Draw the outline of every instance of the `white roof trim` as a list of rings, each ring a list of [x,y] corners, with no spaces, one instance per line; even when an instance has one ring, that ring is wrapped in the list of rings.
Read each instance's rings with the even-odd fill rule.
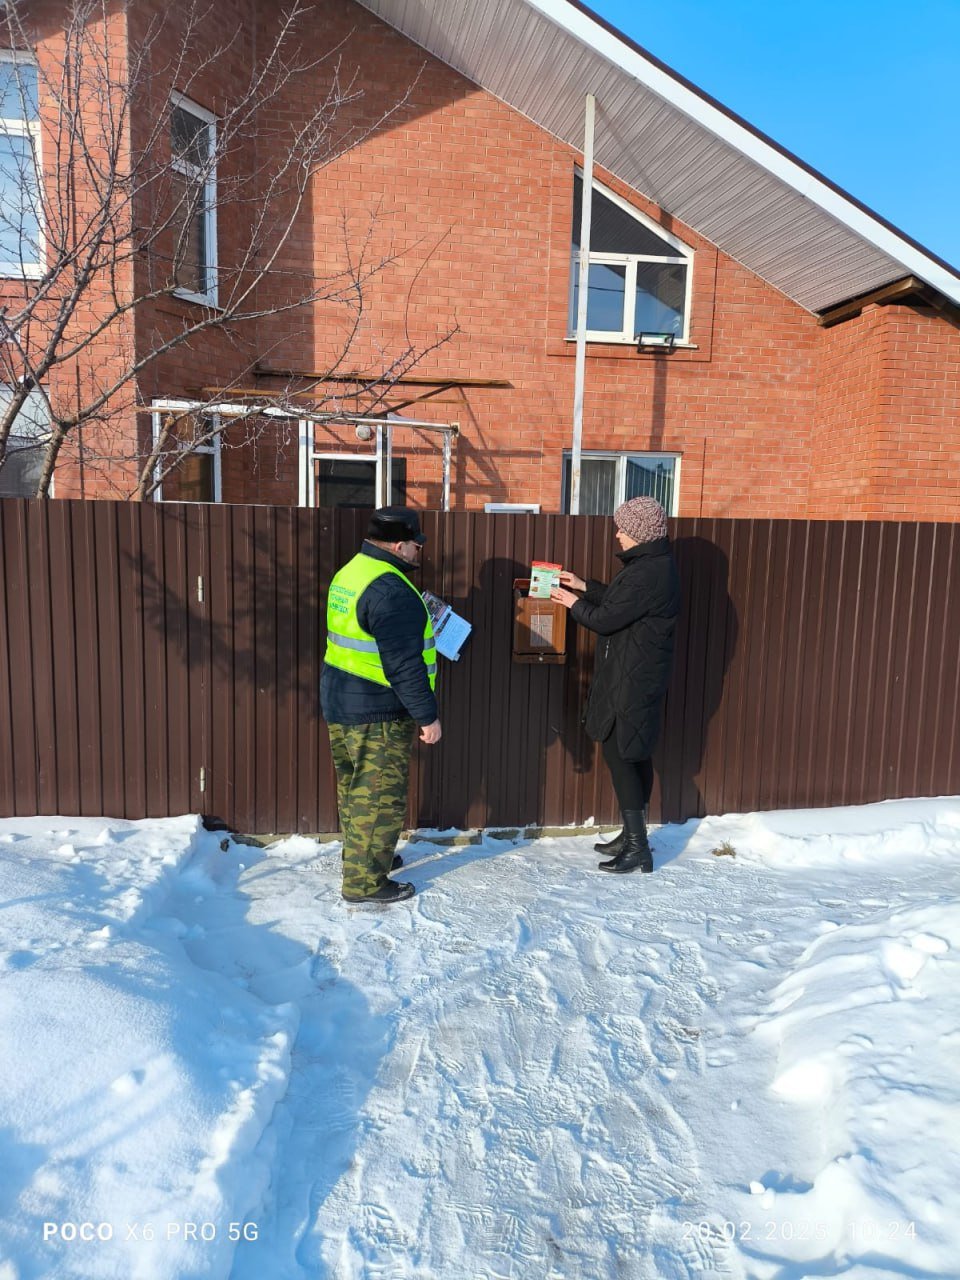
[[[902,263],[906,274],[916,275],[960,305],[960,278],[806,169],[691,90],[566,0],[525,0],[529,5],[648,87],[659,96],[805,196],[889,256]]]
[[[583,146],[583,98],[591,93],[616,128],[598,127],[596,158],[599,166],[656,204],[810,312],[817,313],[911,275],[960,306],[960,273],[738,118],[574,0],[359,0],[360,4],[423,49],[575,151]]]

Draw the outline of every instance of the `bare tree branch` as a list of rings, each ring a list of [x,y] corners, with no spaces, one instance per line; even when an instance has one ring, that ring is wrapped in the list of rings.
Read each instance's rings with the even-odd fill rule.
[[[410,104],[420,75],[374,120],[359,124],[360,76],[345,65],[350,36],[315,53],[310,7],[296,0],[277,16],[274,34],[206,124],[202,113],[177,115],[176,103],[203,97],[203,88],[227,57],[247,57],[237,30],[213,40],[218,7],[192,0],[146,16],[131,0],[65,0],[63,27],[51,41],[33,30],[29,0],[11,0],[0,8],[0,47],[19,52],[0,66],[17,81],[18,118],[0,130],[1,179],[23,194],[16,207],[0,208],[0,250],[15,245],[19,274],[0,291],[0,470],[7,462],[12,437],[21,442],[27,407],[41,405],[49,420],[36,496],[46,497],[65,448],[81,449],[87,466],[127,470],[129,496],[145,499],[197,449],[208,450],[212,442],[247,444],[262,430],[266,409],[307,412],[317,422],[345,420],[344,396],[332,381],[353,359],[362,332],[370,339],[368,296],[379,280],[408,257],[425,253],[421,242],[377,250],[383,218],[377,207],[358,236],[342,217],[342,265],[324,277],[293,262],[290,247],[303,227],[318,174],[346,151],[361,144]],[[158,434],[141,425],[150,403],[141,391],[146,372],[212,338],[235,355],[234,387],[256,376],[265,349],[264,324],[302,314],[307,327],[319,306],[343,315],[341,342],[324,369],[256,397],[256,406],[228,421],[195,404],[190,421],[168,416]],[[457,325],[418,342],[412,333],[409,292],[400,344],[381,339],[378,365],[360,391],[373,411],[385,402],[391,386],[452,336]],[[231,227],[230,249],[214,261],[204,237],[210,227],[227,225]],[[413,275],[411,293],[439,245],[431,246]]]

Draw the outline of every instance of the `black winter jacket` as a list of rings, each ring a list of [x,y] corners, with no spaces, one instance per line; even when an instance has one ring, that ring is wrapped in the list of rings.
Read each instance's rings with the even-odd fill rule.
[[[399,720],[410,716],[421,726],[433,723],[438,717],[436,698],[430,688],[423,656],[423,637],[426,615],[422,599],[394,574],[384,573],[363,591],[357,603],[357,617],[361,627],[376,639],[389,688],[323,663],[320,690],[322,714],[325,722],[352,725]],[[389,552],[365,541],[361,549],[364,554],[392,565],[409,577],[412,566]]]
[[[621,758],[637,761],[650,758],[660,732],[661,708],[671,670],[675,628],[681,602],[679,575],[667,537],[638,545],[618,554],[624,566],[608,586],[591,580],[583,597],[571,608],[571,615],[580,624],[598,634],[594,675],[584,718],[586,731],[594,741],[604,741],[615,728]]]

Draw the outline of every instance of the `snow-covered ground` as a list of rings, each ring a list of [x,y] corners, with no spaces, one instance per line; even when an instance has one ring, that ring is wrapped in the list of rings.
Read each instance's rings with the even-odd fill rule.
[[[585,837],[440,848],[422,841],[404,850],[419,895],[384,912],[344,907],[338,895],[339,846],[294,838],[262,851],[203,832],[194,818],[151,822],[45,817],[0,823],[0,1280],[171,1280],[229,1276],[236,1280],[493,1280],[662,1280],[710,1275],[785,1280],[812,1276],[957,1278],[960,1260],[960,799],[891,802],[854,809],[729,816],[654,831],[655,875],[602,876]]]

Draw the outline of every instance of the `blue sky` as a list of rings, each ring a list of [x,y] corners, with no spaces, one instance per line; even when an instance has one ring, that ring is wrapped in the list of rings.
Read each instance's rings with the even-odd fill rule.
[[[630,0],[586,0],[587,5],[661,60],[955,267],[960,267],[960,0],[805,0],[692,0],[656,5]]]

